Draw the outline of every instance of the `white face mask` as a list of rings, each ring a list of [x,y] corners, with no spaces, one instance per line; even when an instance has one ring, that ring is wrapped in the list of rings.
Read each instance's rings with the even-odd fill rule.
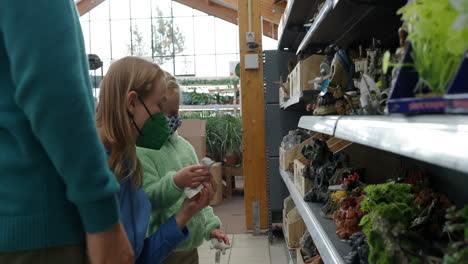
[[[167,118],[168,120],[168,124],[171,136],[173,134],[174,134],[181,125],[183,121],[176,116],[172,116]]]

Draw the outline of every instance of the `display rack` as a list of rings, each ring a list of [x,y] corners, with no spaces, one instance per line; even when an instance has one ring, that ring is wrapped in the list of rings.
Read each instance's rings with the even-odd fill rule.
[[[394,115],[390,116],[328,116],[324,117],[304,116],[300,119],[299,127],[317,132],[325,133],[339,138],[393,153],[464,172],[468,172],[468,116],[452,115],[435,115],[413,116]]]
[[[287,242],[286,243],[285,248],[286,252],[286,256],[287,258],[288,264],[297,264],[297,258],[296,251],[288,248]],[[287,233],[286,233],[284,228],[282,228],[285,241],[289,241],[288,240],[288,238]]]
[[[388,1],[384,4],[377,4],[373,5],[367,4],[358,4],[364,1],[353,0],[327,0],[321,10],[314,23],[308,31],[297,50],[297,54],[309,48],[321,48],[333,44],[343,47],[347,47],[352,43],[356,41],[369,41],[373,38],[380,40],[385,44],[392,43],[396,40],[396,32],[401,24],[399,16],[396,13],[398,9],[406,3],[406,0],[400,0]]]
[[[320,91],[316,90],[303,90],[296,95],[287,100],[285,103],[281,104],[281,108],[283,109],[297,111],[305,111],[306,107],[306,103],[308,103],[316,99]]]
[[[351,249],[349,244],[341,240],[336,234],[336,229],[332,220],[324,218],[320,215],[322,204],[314,203],[308,203],[304,201],[302,196],[297,189],[294,183],[293,177],[291,174],[280,169],[280,173],[300,214],[302,217],[306,226],[309,231],[316,246],[325,264],[344,264],[343,256],[347,256]]]
[[[226,104],[227,105],[220,104],[218,105],[181,105],[179,111],[201,111],[220,110],[227,110],[240,109],[240,105]]]
[[[320,1],[316,0],[289,0],[286,10],[284,12],[284,18],[282,22],[281,28],[279,30],[281,33],[278,39],[278,50],[282,50],[286,48],[292,51],[296,51],[297,48],[306,34],[304,27],[304,25],[309,18],[313,16],[313,14],[311,11],[311,6],[314,6]]]

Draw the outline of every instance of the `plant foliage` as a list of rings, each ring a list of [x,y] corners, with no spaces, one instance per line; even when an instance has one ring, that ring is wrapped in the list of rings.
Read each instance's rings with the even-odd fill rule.
[[[407,184],[388,183],[377,185],[369,185],[364,190],[366,194],[365,198],[361,204],[361,210],[369,212],[361,220],[360,225],[363,226],[363,231],[367,236],[370,249],[369,259],[369,263],[385,264],[398,263],[418,263],[417,259],[406,255],[401,251],[397,238],[398,234],[408,228],[412,219],[418,214],[418,209],[413,203],[414,196],[410,193],[411,189],[411,185]]]
[[[443,94],[447,86],[452,79],[461,60],[465,51],[468,47],[468,24],[458,25],[462,22],[455,23],[461,17],[465,16],[468,11],[468,0],[412,0],[397,12],[402,15],[402,20],[409,26],[409,31],[408,40],[412,42],[413,51],[412,55],[415,68],[419,74],[420,80],[429,85],[434,93],[439,94]]]
[[[222,162],[226,156],[234,156],[241,157],[242,153],[242,123],[239,117],[228,115],[212,117],[207,119],[206,127],[207,139],[207,150],[213,160]]]

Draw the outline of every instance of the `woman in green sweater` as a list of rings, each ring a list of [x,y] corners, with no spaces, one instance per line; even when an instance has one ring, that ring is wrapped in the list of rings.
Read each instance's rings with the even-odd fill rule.
[[[176,130],[181,121],[177,120],[179,105],[179,86],[175,80],[170,74],[166,74],[167,85],[168,89],[167,96],[167,101],[164,110],[167,116],[171,117],[172,130],[169,138],[160,150],[154,150],[143,148],[137,148],[137,154],[144,168],[144,188],[147,193],[151,195],[157,195],[159,199],[152,201],[152,210],[148,232],[153,233],[170,217],[181,207],[185,198],[184,187],[190,187],[191,180],[180,177],[178,172],[189,166],[199,164],[194,148],[184,139],[177,134]],[[167,264],[194,264],[198,263],[198,254],[197,249],[204,241],[211,238],[215,238],[229,245],[229,241],[225,233],[220,230],[221,223],[218,217],[214,215],[212,207],[208,207],[193,217],[187,224],[190,234],[186,241],[182,242],[172,255],[171,255],[162,263]]]
[[[0,1],[0,226],[0,263],[17,264],[53,264],[57,263],[78,264],[88,263],[88,256],[92,264],[111,263],[133,263],[133,251],[122,226],[116,196],[119,186],[114,176],[107,166],[106,155],[95,126],[93,99],[86,53],[76,5],[72,0],[53,0],[32,2],[27,0]]]

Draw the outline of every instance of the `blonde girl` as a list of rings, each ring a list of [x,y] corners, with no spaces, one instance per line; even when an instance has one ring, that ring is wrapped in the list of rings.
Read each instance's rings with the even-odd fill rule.
[[[126,57],[113,63],[101,84],[100,99],[97,109],[97,126],[100,136],[109,156],[108,163],[120,184],[120,190],[118,194],[118,200],[121,212],[121,219],[130,242],[135,253],[136,263],[160,263],[182,241],[188,237],[189,233],[185,227],[190,218],[208,205],[214,191],[211,184],[206,184],[204,189],[200,196],[193,200],[185,200],[182,208],[164,223],[163,227],[146,238],[151,208],[150,200],[155,199],[155,196],[147,196],[142,188],[143,176],[143,170],[136,153],[136,145],[158,150],[163,144],[168,133],[167,119],[161,110],[166,100],[166,85],[164,73],[157,64],[135,57]],[[187,172],[201,179],[209,179],[209,174],[204,166],[194,166],[193,170]]]

